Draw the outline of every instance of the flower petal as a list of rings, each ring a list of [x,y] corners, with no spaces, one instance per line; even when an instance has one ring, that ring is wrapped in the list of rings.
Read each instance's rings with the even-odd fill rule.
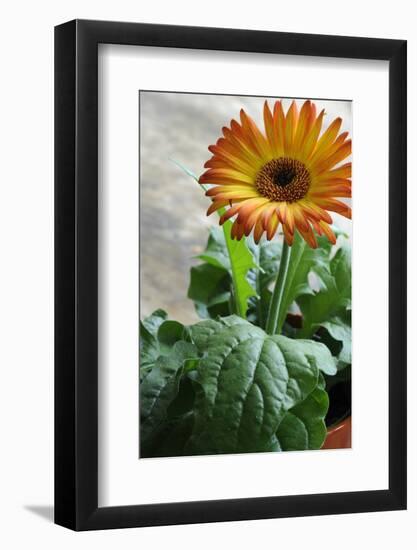
[[[268,240],[272,240],[278,228],[279,222],[276,212],[274,212],[270,217],[268,223],[267,228],[266,226],[267,238]]]
[[[276,101],[274,107],[273,118],[274,128],[275,140],[277,144],[277,156],[283,156],[285,152],[284,141],[285,143],[285,116],[282,105],[282,101]]]
[[[275,202],[271,202],[269,205],[265,205],[263,209],[263,212],[261,218],[261,222],[265,230],[267,229],[271,216],[276,212],[277,204],[279,204]]]
[[[337,137],[340,128],[343,120],[339,117],[333,121],[322,135],[318,141],[311,158],[312,163],[316,159],[322,156],[323,152],[334,142]]]
[[[252,118],[247,115],[243,109],[241,109],[240,114],[242,127],[244,131],[246,131],[249,138],[256,152],[265,160],[272,158],[272,153],[267,141],[258,128],[252,119]]]
[[[324,220],[328,223],[332,223],[332,219],[328,212],[319,206],[315,203],[311,201],[304,199],[300,204],[309,218],[317,221]]]
[[[287,226],[288,231],[290,231],[293,235],[294,231],[294,217],[291,204],[284,202],[279,202],[277,209],[277,213],[280,220],[282,224]]]
[[[231,235],[232,239],[241,240],[244,234],[243,227],[243,225],[238,223],[236,219],[232,226],[231,231]]]
[[[252,211],[250,215],[243,221],[244,231],[245,235],[248,236],[252,230],[254,226],[258,221],[262,213],[264,206],[260,206]]]
[[[228,209],[222,215],[220,218],[219,223],[221,225],[238,213],[239,210],[246,201],[242,201],[235,204]]]
[[[278,150],[278,146],[276,138],[276,133],[274,127],[274,120],[267,101],[265,101],[264,104],[263,115],[266,134],[268,140],[273,154],[277,156]]]
[[[204,173],[200,176],[199,181],[201,183],[221,183],[226,182],[235,183],[246,183],[252,186],[254,182],[252,178],[246,174],[229,168],[210,168]]]
[[[296,130],[294,140],[294,151],[298,151],[301,147],[305,139],[307,133],[309,129],[312,106],[311,101],[307,99],[304,103],[301,109]]]
[[[304,231],[305,230],[298,229],[301,235],[306,242],[311,248],[315,249],[318,245],[316,237],[313,230],[312,230],[311,226],[308,226],[308,229]]]
[[[320,228],[325,235],[332,244],[336,244],[336,237],[334,233],[328,224],[322,221],[317,224],[321,227]]]
[[[292,210],[293,210],[294,219],[295,225],[299,231],[308,231],[310,226],[308,222],[308,220],[304,215],[302,208],[294,206]]]
[[[324,108],[318,116],[315,121],[307,135],[302,149],[299,154],[301,160],[305,161],[309,158],[317,143],[318,138],[322,127],[323,118],[325,113]]]
[[[317,176],[317,181],[323,181],[328,179],[337,178],[352,178],[352,164],[353,163],[349,162],[344,164],[333,170],[326,171]]]
[[[256,209],[260,206],[268,203],[269,199],[262,197],[260,198],[254,198],[245,202],[239,210],[238,221],[242,224],[249,215]]]
[[[289,231],[286,225],[283,224],[283,230],[284,236],[286,243],[290,246],[292,246],[294,237],[294,234],[290,232]]]
[[[315,159],[310,159],[309,164],[310,170],[314,173],[317,167],[321,165],[323,161],[329,158],[340,149],[340,148],[346,141],[347,135],[348,137],[348,132],[343,132],[345,133],[340,134],[334,142],[326,148],[320,156],[313,158]]]
[[[297,125],[298,113],[296,102],[293,100],[289,109],[286,116],[285,123],[285,155],[291,156],[293,152],[293,143],[296,126]]]
[[[258,244],[264,232],[264,228],[263,227],[259,220],[258,221],[255,226],[254,233],[254,240],[256,244]]]
[[[211,187],[211,188],[206,191],[205,195],[209,197],[224,195],[224,198],[231,196],[238,198],[241,196],[241,198],[248,197],[256,197],[260,196],[258,192],[255,187],[247,185],[227,185],[223,186],[221,185]]]
[[[337,151],[330,156],[322,160],[317,167],[317,173],[319,174],[331,168],[343,160],[351,154],[351,140],[348,140],[342,144]]]
[[[335,199],[325,199],[319,198],[321,199],[317,199],[317,205],[318,205],[327,210],[336,212],[348,218],[351,218],[351,208],[344,203]]]
[[[228,205],[230,203],[227,201],[221,201],[213,200],[212,204],[210,206],[207,211],[206,215],[208,216],[220,209]]]

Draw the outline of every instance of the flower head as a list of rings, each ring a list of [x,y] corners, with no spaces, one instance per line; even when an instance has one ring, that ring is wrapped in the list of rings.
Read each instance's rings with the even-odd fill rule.
[[[318,247],[315,233],[325,236],[333,243],[337,240],[329,225],[332,221],[329,211],[351,218],[351,208],[337,198],[351,196],[351,163],[339,164],[351,154],[351,143],[347,132],[339,133],[343,120],[337,117],[322,133],[323,109],[317,117],[315,104],[307,99],[299,111],[294,100],[285,115],[281,100],[275,103],[272,112],[265,100],[263,113],[264,117],[265,133],[261,132],[252,119],[242,109],[240,113],[240,125],[236,120],[232,120],[229,127],[223,127],[223,136],[208,150],[214,155],[205,164],[206,170],[198,182],[214,184],[206,193],[212,200],[208,215],[222,208],[228,207],[219,220],[221,224],[233,217],[232,237],[239,240],[253,231],[254,239],[258,243],[263,233],[271,240],[281,224],[286,242],[291,245],[294,238],[294,231],[298,231],[311,247]]]

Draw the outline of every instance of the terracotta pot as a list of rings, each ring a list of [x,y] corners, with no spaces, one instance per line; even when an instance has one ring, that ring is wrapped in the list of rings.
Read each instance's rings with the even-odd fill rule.
[[[351,448],[351,418],[350,416],[338,423],[328,428],[327,436],[323,445],[321,449],[330,449]]]

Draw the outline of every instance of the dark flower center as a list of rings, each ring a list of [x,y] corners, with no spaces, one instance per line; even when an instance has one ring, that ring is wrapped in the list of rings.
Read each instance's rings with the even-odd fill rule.
[[[268,198],[272,201],[278,201],[295,202],[303,198],[306,194],[310,186],[311,181],[309,172],[304,164],[298,160],[287,157],[280,157],[267,162],[258,173],[255,180],[256,187],[261,195]]]
[[[279,186],[284,187],[290,184],[293,180],[296,174],[295,170],[291,168],[284,168],[282,169],[277,171],[277,172],[274,177],[274,183]]]

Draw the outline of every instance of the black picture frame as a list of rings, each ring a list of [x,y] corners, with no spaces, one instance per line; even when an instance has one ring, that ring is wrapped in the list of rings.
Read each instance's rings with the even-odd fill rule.
[[[55,341],[55,523],[76,530],[85,530],[332,514],[406,509],[406,112],[406,40],[396,40],[210,28],[204,28],[96,21],[74,20],[55,27]],[[377,60],[387,60],[389,64],[389,403],[389,489],[327,494],[315,494],[113,507],[98,507],[98,352],[97,348],[98,322],[98,150],[98,45],[103,43],[213,50],[251,52]]]

